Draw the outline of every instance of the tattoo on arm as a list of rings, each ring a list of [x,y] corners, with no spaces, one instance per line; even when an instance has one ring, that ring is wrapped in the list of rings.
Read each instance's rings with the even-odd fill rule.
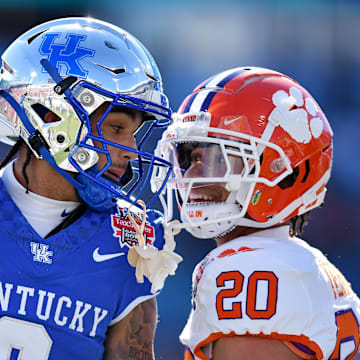
[[[156,301],[147,301],[137,306],[138,310],[131,316],[130,327],[128,333],[129,355],[129,359],[134,360],[141,360],[139,359],[149,360],[153,359],[153,340],[155,331],[156,321]]]
[[[157,316],[157,310],[156,299],[153,298],[138,305],[134,310],[118,323],[110,328],[108,332],[105,344],[105,349],[104,360],[154,360],[153,343],[155,332]]]

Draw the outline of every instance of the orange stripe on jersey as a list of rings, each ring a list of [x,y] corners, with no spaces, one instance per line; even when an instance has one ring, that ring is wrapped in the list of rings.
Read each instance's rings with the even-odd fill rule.
[[[325,273],[327,276],[330,282],[333,292],[335,299],[337,298],[336,287],[333,281],[334,281],[334,280],[330,273],[326,267],[327,266],[323,266],[322,268]],[[322,265],[321,263],[320,265]]]
[[[266,335],[262,333],[257,334],[253,334],[247,333],[240,335],[233,332],[228,333],[230,334],[225,334],[221,332],[211,334],[209,337],[208,337],[197,344],[194,350],[194,354],[202,360],[211,360],[200,350],[205,346],[223,337],[236,336],[241,336],[245,335],[250,336],[256,336],[275,339],[290,342],[292,341],[304,345],[317,355],[312,359],[318,359],[318,360],[323,358],[323,353],[320,347],[315,342],[310,340],[307,336],[303,335],[288,335],[284,334],[272,333],[270,335]],[[289,347],[291,351],[293,349]]]
[[[335,299],[336,299],[345,295],[345,294],[349,294],[353,292],[350,284],[345,278],[341,272],[332,264],[329,262],[326,261],[319,263],[319,268],[325,273],[329,280],[331,284],[333,292]]]
[[[219,258],[225,257],[227,256],[236,254],[236,251],[233,249],[228,249],[224,251],[217,256]]]
[[[187,347],[185,350],[184,356],[184,360],[194,360],[194,357],[190,350]]]
[[[354,344],[353,350],[346,359],[352,359],[357,352],[359,347],[359,325],[356,317],[352,310],[343,310],[336,313],[336,322],[338,330],[337,337],[337,341],[336,346],[334,351],[330,357],[330,360],[336,360],[340,358],[340,349],[342,344],[347,340]]]

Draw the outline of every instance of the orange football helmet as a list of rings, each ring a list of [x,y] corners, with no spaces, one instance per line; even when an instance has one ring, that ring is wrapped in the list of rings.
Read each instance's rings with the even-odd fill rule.
[[[199,85],[185,99],[174,117],[174,122],[163,134],[155,153],[174,164],[174,172],[167,185],[167,209],[172,210],[172,191],[175,190],[184,228],[197,237],[203,238],[216,237],[228,232],[238,225],[252,227],[267,227],[284,222],[294,216],[303,214],[323,203],[332,164],[332,130],[323,112],[310,93],[292,79],[278,72],[262,68],[242,67],[228,70],[211,77]],[[155,191],[164,179],[165,173],[160,167],[153,174],[152,183]]]

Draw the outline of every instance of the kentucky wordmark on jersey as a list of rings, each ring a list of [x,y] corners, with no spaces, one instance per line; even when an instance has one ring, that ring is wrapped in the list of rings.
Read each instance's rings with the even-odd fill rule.
[[[50,314],[53,316],[53,322],[60,327],[65,326],[80,333],[84,332],[84,319],[91,324],[90,326],[91,330],[87,335],[95,338],[97,325],[103,320],[109,311],[80,300],[75,300],[68,296],[58,296],[54,293],[40,289],[36,290],[34,288],[20,285],[14,286],[14,284],[0,282],[0,301],[1,311],[5,314],[8,310],[9,302],[18,304],[17,314],[25,316],[28,316],[27,303],[29,298],[33,299],[35,303],[36,312],[28,315],[34,318],[45,321],[49,320]]]
[[[64,229],[53,235],[43,238],[31,227],[9,196],[0,179],[0,218],[3,225],[0,229],[0,237],[2,241],[0,280],[0,358],[17,358],[21,355],[24,359],[37,360],[55,360],[102,359],[104,348],[104,340],[109,326],[118,322],[140,303],[156,295],[151,292],[151,284],[146,277],[143,284],[136,283],[135,269],[126,261],[128,250],[136,240],[134,236],[135,230],[128,224],[123,230],[119,222],[115,220],[126,216],[126,210],[115,207],[106,212],[100,213],[88,209],[80,218]],[[150,235],[146,240],[161,250],[164,242],[160,214],[152,210],[147,210],[147,227]],[[110,254],[119,256],[104,259]]]

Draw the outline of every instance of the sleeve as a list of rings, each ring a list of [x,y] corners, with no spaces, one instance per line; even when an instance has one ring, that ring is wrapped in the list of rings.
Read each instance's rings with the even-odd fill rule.
[[[152,293],[151,290],[151,284],[146,278],[143,284],[138,284],[134,275],[135,274],[130,274],[125,282],[123,289],[115,316],[112,320],[109,325],[113,325],[120,321],[132,311],[135,307],[141,303],[150,299],[158,295],[160,292]]]
[[[195,355],[203,359],[208,359],[204,354],[203,349],[220,337],[239,335],[255,335],[283,340],[301,349],[309,350],[309,358],[315,358],[322,359],[325,353],[334,346],[334,338],[336,338],[336,327],[330,311],[332,304],[327,287],[314,263],[305,256],[291,253],[280,255],[272,251],[258,250],[253,252],[239,253],[222,257],[216,256],[207,260],[207,267],[198,265],[194,272],[193,279],[193,308],[187,323],[180,337],[181,341],[190,348]]]

